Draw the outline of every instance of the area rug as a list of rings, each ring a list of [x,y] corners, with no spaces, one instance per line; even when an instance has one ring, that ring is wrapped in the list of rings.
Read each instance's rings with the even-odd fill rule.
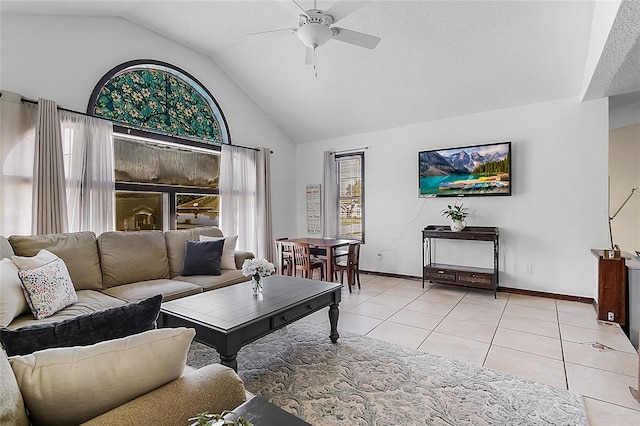
[[[314,425],[490,425],[589,425],[581,395],[513,377],[503,373],[403,347],[343,331],[337,344],[332,344],[328,337],[328,327],[301,320],[242,348],[238,355],[238,373],[249,391]],[[216,351],[195,341],[190,349],[187,364],[196,368],[219,361]]]

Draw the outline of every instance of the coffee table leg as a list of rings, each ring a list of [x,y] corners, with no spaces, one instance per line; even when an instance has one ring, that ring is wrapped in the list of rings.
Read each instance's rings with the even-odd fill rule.
[[[232,368],[233,370],[237,372],[237,363],[236,356],[237,358],[237,353],[233,353],[235,354],[228,355],[224,355],[220,354],[221,362],[222,365]]]
[[[333,343],[336,343],[339,337],[339,334],[337,330],[337,326],[339,314],[338,304],[332,304],[329,309],[329,314],[328,312],[331,330],[330,334],[330,338]]]

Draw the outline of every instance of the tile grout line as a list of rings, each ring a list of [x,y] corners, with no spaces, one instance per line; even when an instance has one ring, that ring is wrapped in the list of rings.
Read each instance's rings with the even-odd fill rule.
[[[558,310],[557,303],[555,303],[556,307],[556,316],[560,343],[561,351],[565,381],[565,385],[567,390],[569,390],[569,386],[567,366],[567,362],[565,358],[564,345],[564,343],[562,337],[562,333],[560,325],[559,311]],[[580,395],[583,397],[584,399],[584,395]]]
[[[489,347],[486,354],[485,355],[482,365],[483,368],[487,368],[489,367],[485,367],[486,362],[488,358],[488,356],[491,351],[491,349],[494,345],[493,341],[494,341],[496,335],[501,322],[505,312],[508,304],[509,304],[510,298],[510,293],[507,298],[507,300],[504,306],[498,322],[494,331],[493,335],[489,344]]]

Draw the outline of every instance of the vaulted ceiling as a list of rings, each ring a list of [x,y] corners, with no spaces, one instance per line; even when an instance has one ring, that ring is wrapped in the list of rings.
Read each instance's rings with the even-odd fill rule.
[[[290,1],[15,1],[0,2],[1,13],[82,16],[113,16],[123,18],[193,49],[212,59],[294,142],[301,143],[559,98],[579,96],[582,90],[594,10],[593,1],[403,1],[395,0],[363,2],[362,7],[339,22],[338,26],[382,37],[374,51],[331,40],[318,51],[317,79],[311,66],[304,64],[304,46],[294,35],[284,32],[248,37],[250,33],[297,26],[296,6]],[[629,72],[624,72],[625,93],[640,90],[640,76],[631,57]],[[319,0],[316,7],[325,11],[337,1]],[[638,24],[632,20],[628,36],[638,38]],[[313,8],[312,0],[298,0],[303,9]],[[604,89],[603,96],[608,96],[606,90],[621,81],[614,78]],[[175,64],[189,72],[188,64]]]

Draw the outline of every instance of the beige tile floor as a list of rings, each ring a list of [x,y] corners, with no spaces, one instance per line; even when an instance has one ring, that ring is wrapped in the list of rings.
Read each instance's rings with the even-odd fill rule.
[[[591,425],[619,426],[626,425],[640,425],[640,404],[631,395],[628,387],[638,387],[638,354],[618,324],[598,323],[593,306],[588,304],[513,294],[501,293],[494,300],[492,292],[450,286],[426,284],[424,290],[420,281],[361,274],[362,288],[349,293],[345,284],[340,307],[339,330],[345,330],[411,348],[440,355],[504,372],[511,375],[580,393],[583,397]],[[328,321],[328,314],[323,310],[306,318],[321,323]],[[596,342],[605,345],[604,351],[596,349],[589,345]]]

